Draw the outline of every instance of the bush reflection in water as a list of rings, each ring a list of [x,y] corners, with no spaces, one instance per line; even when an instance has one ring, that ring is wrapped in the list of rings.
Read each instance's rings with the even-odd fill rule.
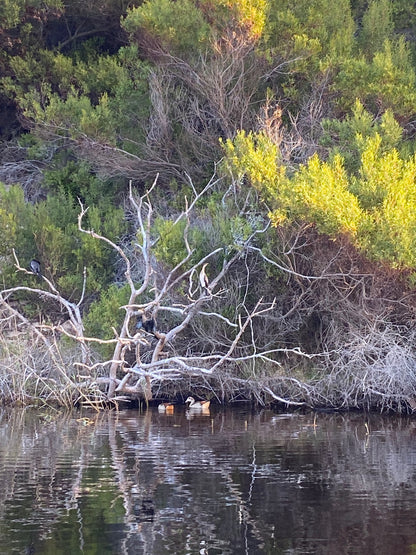
[[[188,414],[183,407],[170,414],[160,414],[157,410],[74,414],[33,414],[28,411],[4,410],[0,416],[1,503],[0,508],[0,553],[116,553],[149,554],[336,553],[398,554],[415,552],[416,460],[415,421],[375,415],[281,414],[271,411],[252,412],[244,409],[222,410],[214,408],[207,414]]]

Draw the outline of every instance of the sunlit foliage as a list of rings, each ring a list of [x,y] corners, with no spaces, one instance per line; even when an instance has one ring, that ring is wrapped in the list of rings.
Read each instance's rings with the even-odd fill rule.
[[[369,257],[399,267],[413,268],[416,261],[414,246],[416,239],[416,157],[403,159],[395,148],[382,149],[382,137],[376,132],[367,134],[366,138],[357,132],[356,140],[360,145],[361,154],[358,175],[350,174],[345,170],[343,157],[337,153],[330,162],[321,161],[317,154],[290,176],[282,169],[274,146],[263,136],[240,134],[234,142],[228,141],[224,146],[226,156],[223,168],[236,180],[241,180],[244,173],[253,185],[273,203],[270,218],[275,226],[294,221],[312,223],[320,232],[334,236],[346,233],[355,245],[365,251]],[[363,129],[368,128],[369,122],[364,116]]]

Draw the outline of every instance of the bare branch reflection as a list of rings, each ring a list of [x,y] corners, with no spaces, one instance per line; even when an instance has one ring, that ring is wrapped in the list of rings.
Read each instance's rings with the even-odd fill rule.
[[[178,407],[173,414],[160,413],[156,410],[116,412],[59,414],[51,411],[36,415],[27,410],[1,410],[0,416],[0,537],[8,552],[84,553],[88,552],[153,554],[174,553],[269,553],[288,552],[340,553],[363,552],[385,554],[398,553],[416,542],[413,514],[416,497],[415,469],[416,465],[415,422],[410,419],[364,415],[277,413],[271,411],[253,412],[244,409],[186,415],[185,408]]]

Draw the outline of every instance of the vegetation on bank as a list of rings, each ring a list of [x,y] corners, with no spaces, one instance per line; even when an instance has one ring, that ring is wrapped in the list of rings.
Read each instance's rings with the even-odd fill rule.
[[[416,402],[416,352],[414,346],[416,203],[416,154],[414,132],[416,105],[416,47],[412,33],[416,16],[412,2],[328,0],[289,2],[285,0],[154,0],[126,2],[79,3],[72,0],[4,0],[0,12],[5,25],[0,37],[0,129],[2,144],[0,156],[0,252],[2,288],[0,295],[0,386],[3,402],[105,403],[110,400],[167,398],[192,392],[226,401],[242,398],[299,405],[413,410]],[[41,277],[29,271],[32,258],[41,262]]]

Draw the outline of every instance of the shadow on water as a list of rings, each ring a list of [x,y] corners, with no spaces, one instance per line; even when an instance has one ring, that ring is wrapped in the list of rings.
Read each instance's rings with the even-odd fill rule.
[[[172,414],[159,414],[157,410],[95,413],[50,416],[15,410],[0,412],[0,553],[43,554],[211,554],[365,554],[391,555],[416,553],[416,421],[373,415],[306,414],[279,414],[271,411],[253,412],[240,408],[191,414],[180,407]]]

